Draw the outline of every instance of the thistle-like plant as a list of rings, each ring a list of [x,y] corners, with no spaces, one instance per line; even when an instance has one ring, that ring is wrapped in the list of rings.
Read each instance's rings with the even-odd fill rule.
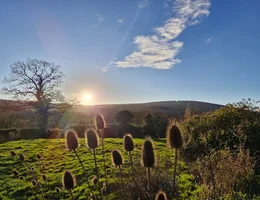
[[[86,171],[82,161],[76,150],[79,147],[78,136],[75,131],[70,130],[66,132],[65,137],[66,145],[67,149],[74,152],[82,168],[84,174],[86,174]],[[88,180],[87,179],[87,183],[90,190],[90,193],[93,194],[93,193]]]
[[[155,200],[167,200],[167,196],[166,196],[165,192],[159,191],[156,195]]]
[[[118,150],[113,150],[112,153],[112,162],[114,166],[118,167],[118,168],[120,172],[121,181],[123,182],[123,176],[121,166],[123,163],[123,157],[120,151]]]
[[[99,190],[100,197],[102,200],[102,194],[100,182],[99,175],[99,171],[97,166],[96,149],[98,147],[99,143],[99,137],[96,131],[92,129],[88,130],[85,134],[86,144],[89,148],[93,150],[94,162],[95,167],[95,171],[97,178]]]
[[[132,156],[131,152],[134,150],[134,144],[133,139],[131,134],[126,134],[123,139],[124,143],[124,147],[125,151],[127,151],[129,154],[130,161],[132,170],[133,175],[134,174],[134,170]]]
[[[152,141],[150,139],[146,139],[143,145],[142,154],[142,162],[143,166],[147,168],[148,187],[149,190],[150,188],[151,172],[152,171],[150,171],[153,166],[154,168],[155,162],[154,147]]]
[[[167,142],[170,147],[175,149],[175,154],[174,171],[173,183],[175,186],[176,182],[176,172],[178,156],[178,149],[182,148],[183,144],[182,136],[179,127],[174,124],[170,124],[170,125],[167,130]]]
[[[73,192],[72,191],[73,187],[77,186],[76,185],[76,180],[74,176],[70,171],[66,170],[63,175],[62,180],[62,182],[63,188],[68,190],[70,194],[72,200],[74,200]]]
[[[11,156],[15,157],[16,155],[17,154],[13,151],[10,151]]]
[[[104,130],[106,127],[106,122],[103,116],[104,115],[97,115],[95,119],[95,123],[96,129],[100,131],[101,142],[102,152],[103,168],[104,169],[105,181],[106,187],[107,185],[107,173],[106,168],[105,157],[104,140]]]

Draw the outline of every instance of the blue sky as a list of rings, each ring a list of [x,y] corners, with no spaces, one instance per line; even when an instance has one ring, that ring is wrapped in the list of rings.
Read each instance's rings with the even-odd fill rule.
[[[28,58],[36,58],[60,64],[66,75],[61,89],[68,98],[81,98],[86,94],[92,96],[90,104],[144,102],[170,100],[197,100],[224,104],[250,97],[256,100],[260,100],[259,86],[260,62],[258,54],[260,50],[260,25],[259,0],[238,0],[234,1],[216,0],[141,0],[127,1],[123,0],[103,1],[99,0],[57,1],[47,0],[43,1],[33,0],[1,0],[0,5],[0,79],[9,74],[11,64],[19,60],[24,61]],[[6,98],[2,94],[0,98]]]

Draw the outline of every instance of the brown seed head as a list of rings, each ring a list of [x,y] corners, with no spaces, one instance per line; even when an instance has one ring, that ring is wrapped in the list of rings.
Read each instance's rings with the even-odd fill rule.
[[[45,181],[47,181],[47,176],[44,174],[42,174],[42,179]]]
[[[94,177],[91,179],[92,184],[94,185],[98,184],[98,180],[96,176],[92,176]]]
[[[16,156],[16,153],[14,151],[10,151],[11,156],[14,156],[12,157]]]
[[[95,123],[96,129],[104,129],[106,127],[106,123],[104,117],[101,115],[97,115],[95,119]]]
[[[19,157],[21,161],[25,161],[25,156],[24,155],[20,153],[19,156]]]
[[[76,133],[74,131],[70,130],[68,131],[67,131],[65,135],[66,141],[66,145],[69,150],[76,150],[74,149],[78,148],[79,144],[78,141],[78,137]]]
[[[36,155],[39,160],[41,159],[41,155],[39,154]]]
[[[167,134],[167,142],[172,148],[176,148],[177,149],[182,148],[183,144],[182,136],[179,128],[175,125],[171,125],[168,127]]]
[[[154,149],[152,141],[148,139],[146,139],[144,143],[142,151],[143,165],[146,167],[153,167],[155,164],[155,160]]]
[[[37,186],[37,184],[36,180],[32,179],[34,180],[31,181],[33,186]]]
[[[112,162],[115,166],[119,166],[123,164],[123,157],[120,151],[118,150],[113,150],[112,153]]]
[[[89,148],[94,149],[98,147],[99,143],[99,137],[96,131],[92,129],[91,129],[89,130],[85,133],[85,135],[86,143]]]
[[[156,196],[155,200],[167,200],[167,196],[166,196],[165,192],[159,191]]]
[[[62,180],[62,183],[64,188],[69,190],[73,188],[73,186],[74,188],[76,184],[76,180],[75,178],[71,172],[66,170],[64,173]]]
[[[20,176],[19,175],[19,172],[15,169],[13,170],[12,171],[13,175],[16,177]]]
[[[133,139],[131,134],[127,134],[125,135],[123,141],[124,139],[124,147],[125,151],[128,151],[129,152],[134,150],[134,144]]]
[[[60,193],[60,188],[58,187],[55,188],[56,193],[60,194],[58,193]]]

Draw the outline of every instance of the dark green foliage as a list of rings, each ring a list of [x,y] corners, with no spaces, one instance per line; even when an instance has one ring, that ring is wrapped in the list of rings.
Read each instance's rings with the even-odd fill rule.
[[[260,112],[255,112],[256,108],[247,102],[242,102],[237,104],[232,105],[228,105],[214,112],[210,112],[200,116],[195,116],[185,120],[181,125],[183,132],[184,137],[187,145],[183,152],[186,158],[190,160],[195,160],[201,156],[205,155],[212,149],[216,150],[228,148],[233,152],[238,152],[240,145],[244,145],[246,149],[250,149],[250,155],[257,158],[256,169],[255,167],[257,173],[260,174],[260,161],[259,157],[260,147]]]
[[[115,166],[119,166],[123,164],[123,158],[121,152],[118,150],[113,150],[112,153],[112,161]]]
[[[150,167],[148,168],[154,167],[155,163],[155,160],[154,149],[152,141],[148,139],[147,138],[143,145],[142,153],[142,157],[143,165],[146,167]]]
[[[66,142],[66,147],[70,150],[76,150],[74,149],[78,148],[79,144],[78,143],[78,139],[77,134],[73,131],[69,131],[65,134]]]
[[[92,129],[91,129],[87,131],[85,136],[86,140],[86,143],[89,148],[94,149],[98,147],[99,143],[99,139],[98,135],[96,131]]]
[[[167,141],[169,145],[173,148],[180,149],[178,148],[182,148],[183,144],[182,136],[179,128],[175,125],[170,125],[167,132]]]
[[[133,118],[133,114],[129,111],[128,110],[125,110],[118,112],[115,117],[115,120],[121,125],[127,124],[127,123],[131,122]]]
[[[106,123],[104,118],[103,115],[97,115],[95,119],[95,123],[96,129],[104,129],[106,127]]]
[[[133,139],[131,135],[132,134],[126,134],[123,139],[124,143],[124,147],[125,151],[128,151],[129,152],[134,150],[134,144]]]
[[[74,125],[69,127],[71,128],[70,129],[74,130],[78,135],[79,138],[84,138],[84,136],[85,130],[89,128],[90,127],[88,127],[85,125]]]
[[[72,173],[70,171],[66,170],[64,173],[62,180],[62,182],[64,189],[71,190],[74,186],[75,188],[76,182],[76,180]]]

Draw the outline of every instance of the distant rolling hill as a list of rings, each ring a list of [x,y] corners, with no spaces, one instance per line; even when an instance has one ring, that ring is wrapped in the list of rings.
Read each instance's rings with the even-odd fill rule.
[[[119,104],[97,105],[87,106],[79,105],[75,105],[73,111],[73,120],[70,121],[70,123],[77,123],[93,117],[98,114],[103,114],[105,118],[106,118],[108,122],[112,122],[117,112],[124,110],[128,110],[134,114],[135,118],[140,118],[147,113],[159,113],[174,117],[179,118],[183,117],[186,109],[187,108],[201,112],[213,111],[222,107],[223,105],[216,104],[204,102],[194,101],[162,101],[158,102],[143,103],[123,104]],[[23,118],[23,119],[31,121],[31,120],[35,119],[35,113],[31,107],[25,107],[23,110],[21,107],[15,111],[8,108],[10,104],[13,105],[13,104],[17,105],[21,104],[19,102],[6,100],[0,100],[0,108],[1,116],[6,115],[15,114]],[[51,121],[55,121],[60,120],[59,116],[54,116]]]

